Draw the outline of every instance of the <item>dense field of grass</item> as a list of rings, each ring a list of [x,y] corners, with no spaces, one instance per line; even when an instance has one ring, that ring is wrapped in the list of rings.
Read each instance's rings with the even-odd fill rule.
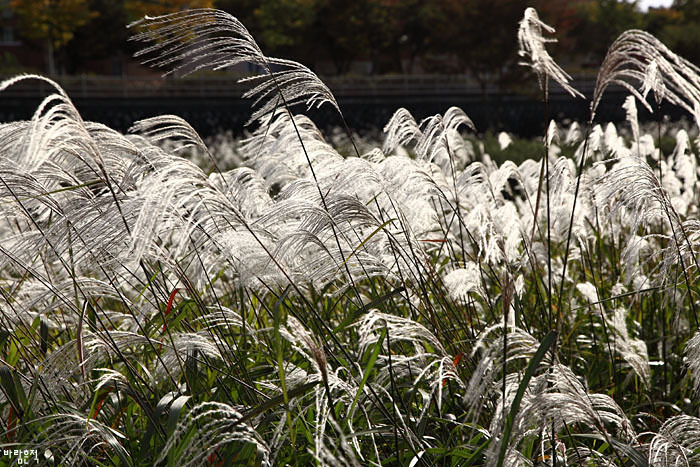
[[[314,74],[298,63],[266,57],[238,20],[210,9],[144,20],[137,40],[149,41],[150,62],[186,72],[248,60],[260,65],[261,75],[252,79],[253,129],[246,140],[219,139],[211,150],[184,120],[166,115],[136,123],[127,135],[83,120],[61,87],[43,101],[32,120],[0,124],[0,443],[4,449],[26,450],[28,462],[49,465],[612,465],[700,465],[700,360],[698,254],[700,235],[696,131],[658,124],[639,129],[635,103],[652,107],[664,98],[692,112],[700,108],[698,70],[638,30],[622,36],[605,59],[588,124],[560,128],[553,121],[541,143],[509,143],[504,136],[480,141],[466,113],[457,107],[419,123],[405,110],[397,110],[378,141],[355,139],[347,128],[327,141],[297,105],[338,105]],[[521,25],[521,49],[541,81],[545,122],[548,81],[568,87],[566,76],[546,54],[541,33],[547,29],[529,9]],[[595,109],[609,83],[626,86],[632,95],[625,103],[629,122],[619,127],[594,122]],[[21,463],[22,455],[1,451],[0,464]],[[22,75],[1,85],[2,90],[19,80],[51,80]]]

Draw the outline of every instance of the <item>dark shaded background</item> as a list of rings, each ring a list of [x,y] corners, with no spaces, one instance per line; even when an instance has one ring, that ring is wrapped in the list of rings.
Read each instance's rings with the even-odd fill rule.
[[[700,0],[676,0],[671,7],[641,11],[636,3],[611,0],[267,0],[149,0],[3,0],[0,43],[0,75],[30,72],[54,75],[69,91],[85,118],[102,121],[122,130],[136,119],[167,112],[183,116],[205,135],[226,127],[239,131],[250,114],[249,103],[239,99],[243,89],[234,82],[252,71],[243,66],[219,72],[205,72],[175,85],[131,58],[139,46],[129,41],[128,23],[145,15],[163,14],[187,7],[215,7],[231,13],[245,24],[267,54],[296,60],[312,68],[332,88],[350,124],[359,129],[383,125],[397,107],[408,107],[418,118],[446,110],[451,104],[463,107],[481,130],[506,130],[527,136],[542,131],[544,114],[535,77],[518,62],[517,28],[526,6],[535,6],[542,20],[557,29],[547,50],[574,77],[574,85],[589,95],[599,66],[609,45],[625,29],[638,28],[651,32],[681,56],[700,64]],[[25,86],[0,96],[0,120],[28,118],[45,91],[37,87]],[[585,119],[589,103],[575,100],[554,90],[548,116],[560,119]],[[625,94],[612,92],[599,114],[601,119],[615,120],[625,117],[619,107]],[[336,125],[335,116],[322,109],[314,114],[326,125]]]

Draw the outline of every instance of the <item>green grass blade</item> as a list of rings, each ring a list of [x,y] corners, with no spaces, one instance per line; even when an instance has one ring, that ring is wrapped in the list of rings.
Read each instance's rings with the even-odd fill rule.
[[[386,329],[384,329],[381,334],[378,340],[373,349],[367,364],[363,373],[363,377],[358,388],[358,390],[354,398],[349,411],[348,412],[349,415],[352,414],[371,372],[375,364],[380,350],[384,340],[386,336]]]
[[[520,383],[506,420],[501,443],[497,466],[501,467],[503,464],[515,417],[519,411],[519,407],[530,380],[534,375],[537,368],[548,350],[556,340],[557,336],[556,331],[550,331],[545,337],[536,352],[529,364]]]
[[[397,219],[390,218],[379,226],[371,233],[352,251],[338,268],[338,271],[347,264],[347,263],[359,250],[361,248],[375,235],[390,223]]]
[[[272,398],[248,411],[238,422],[242,423],[252,418],[285,402],[285,398],[283,395],[280,395]],[[321,383],[320,381],[313,381],[296,387],[287,391],[287,399],[290,400],[307,393],[311,389]]]

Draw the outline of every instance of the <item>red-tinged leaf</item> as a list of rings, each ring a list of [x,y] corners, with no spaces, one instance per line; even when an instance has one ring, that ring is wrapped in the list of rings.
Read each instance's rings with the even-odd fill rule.
[[[213,451],[208,457],[208,465],[218,467],[220,467],[224,465],[224,459],[223,459],[219,456],[217,451]],[[218,458],[218,463],[217,461]]]
[[[174,288],[170,294],[167,305],[164,315],[164,321],[162,331],[164,333],[166,329],[167,324],[166,320],[171,311],[172,310],[175,297],[180,288]]]
[[[423,239],[419,241],[426,242],[440,243],[444,243],[448,240],[444,239]]]
[[[456,368],[460,361],[463,355],[463,352],[460,352],[454,357],[453,362],[453,366]],[[446,384],[446,379],[443,379],[442,382],[442,383],[443,388]]]
[[[95,407],[94,413],[92,418],[96,420],[98,415],[100,411],[100,410],[104,403],[109,393],[109,390],[108,392],[104,394]]]
[[[165,334],[167,327],[167,319],[173,307],[175,297],[180,288],[174,288],[170,294],[169,297],[165,312],[164,313],[163,319],[162,334]],[[159,354],[162,348],[163,337],[161,340],[159,347]]]

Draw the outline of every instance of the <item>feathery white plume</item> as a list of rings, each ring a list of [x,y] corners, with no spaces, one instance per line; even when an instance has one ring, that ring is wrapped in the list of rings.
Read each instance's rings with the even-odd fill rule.
[[[639,141],[640,132],[639,131],[639,125],[636,106],[634,96],[628,96],[622,106],[626,113],[626,118],[630,125],[632,130],[633,136],[633,141],[635,142]]]
[[[556,42],[556,39],[548,39],[543,36],[543,32],[554,33],[555,29],[541,21],[538,16],[537,12],[534,8],[530,7],[525,10],[523,19],[519,22],[518,39],[520,49],[518,54],[523,57],[529,57],[529,62],[522,63],[532,68],[537,75],[540,87],[546,94],[548,93],[547,82],[550,78],[556,82],[573,97],[584,97],[581,93],[573,88],[569,83],[571,78],[551,57],[545,49],[545,44],[549,42]]]
[[[131,40],[156,43],[137,52],[136,56],[156,54],[142,63],[168,69],[165,74],[176,72],[186,75],[205,68],[217,70],[245,62],[258,65],[263,72],[251,78],[243,78],[241,82],[253,81],[256,85],[246,93],[244,97],[253,97],[256,109],[249,122],[270,114],[277,108],[304,102],[308,108],[329,103],[340,113],[339,107],[331,91],[312,71],[298,62],[265,56],[253,37],[238,19],[223,11],[212,9],[195,9],[154,17],[148,17],[130,24],[129,27],[139,27],[141,32],[133,36]]]
[[[657,105],[664,99],[685,109],[692,115],[700,99],[700,68],[674,53],[655,37],[647,32],[639,30],[628,30],[621,34],[609,48],[598,75],[591,105],[591,119],[592,121],[603,94],[609,85],[615,84],[625,87],[651,112],[652,108],[646,99],[649,92],[653,92]]]

